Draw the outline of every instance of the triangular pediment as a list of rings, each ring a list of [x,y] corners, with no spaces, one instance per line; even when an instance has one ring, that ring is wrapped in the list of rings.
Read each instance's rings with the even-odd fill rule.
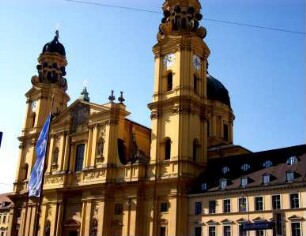
[[[64,129],[64,130],[77,128],[75,127],[85,125],[87,125],[89,121],[90,120],[94,117],[99,115],[103,116],[103,114],[108,114],[110,110],[106,105],[101,105],[93,103],[87,102],[83,100],[77,99],[79,100],[74,101],[69,107],[60,114],[53,119],[51,127],[56,130],[59,129]]]
[[[217,225],[219,223],[213,220],[210,220],[206,222],[208,225]]]
[[[261,217],[257,217],[253,219],[254,222],[263,221],[267,221],[263,218]]]
[[[303,217],[295,215],[293,215],[287,218],[291,221],[302,221],[305,219]]]
[[[234,222],[228,219],[225,219],[221,221],[223,225],[224,224],[231,224]]]

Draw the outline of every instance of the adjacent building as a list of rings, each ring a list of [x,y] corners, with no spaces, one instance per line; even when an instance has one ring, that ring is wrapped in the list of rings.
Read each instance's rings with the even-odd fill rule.
[[[233,128],[234,116],[228,91],[221,82],[207,72],[207,61],[210,51],[204,40],[207,31],[199,23],[202,19],[200,2],[196,0],[166,0],[163,5],[163,18],[158,30],[157,42],[153,47],[155,69],[152,102],[147,106],[151,111],[152,128],[148,128],[129,119],[122,92],[117,102],[112,91],[105,105],[91,102],[86,87],[82,92],[80,98],[68,105],[70,99],[67,92],[68,81],[65,77],[67,61],[65,47],[60,43],[58,32],[52,41],[45,44],[38,59],[37,74],[31,78],[32,86],[26,94],[26,111],[23,129],[19,138],[20,152],[13,192],[10,196],[14,203],[11,234],[15,236],[37,235],[78,236],[96,235],[111,236],[152,236],[223,235],[227,236],[248,235],[285,235],[300,236],[306,231],[305,218],[305,145],[253,154],[248,149],[233,144]],[[41,199],[28,197],[28,183],[30,174],[36,159],[35,146],[42,127],[50,111],[52,113],[43,186],[43,195]]]
[[[1,194],[0,197],[0,236],[9,236],[11,231],[12,221],[12,217],[11,212],[12,214],[11,208],[12,210],[13,206],[12,202],[6,194]]]
[[[224,147],[214,147],[209,150],[218,155],[208,161],[209,168],[196,179],[192,188],[188,195],[189,209],[189,218],[188,222],[189,230],[189,235],[193,235],[198,236],[202,235],[215,236],[219,235],[256,236],[290,235],[292,236],[303,235],[306,229],[306,190],[305,192],[306,184],[305,180],[306,174],[306,160],[305,145],[291,147],[255,153],[249,153],[241,155],[237,155],[225,156]]]

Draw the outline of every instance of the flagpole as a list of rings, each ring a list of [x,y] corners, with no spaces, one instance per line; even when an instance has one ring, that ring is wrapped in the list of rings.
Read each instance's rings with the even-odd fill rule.
[[[47,146],[44,160],[43,171],[42,175],[41,182],[40,192],[37,204],[35,217],[34,228],[34,236],[38,236],[39,228],[39,221],[41,213],[41,208],[43,197],[43,191],[44,181],[45,171],[47,166],[47,162],[46,157],[48,156],[49,148],[49,138],[50,124],[47,131],[48,133]],[[51,103],[51,107],[49,115],[51,116],[50,121],[51,124],[52,116],[52,112],[54,100],[54,90],[53,93]]]

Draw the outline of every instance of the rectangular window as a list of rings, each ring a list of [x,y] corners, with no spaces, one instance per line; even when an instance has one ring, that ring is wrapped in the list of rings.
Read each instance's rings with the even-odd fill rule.
[[[216,227],[214,226],[209,226],[209,236],[216,236]]]
[[[273,195],[272,198],[272,206],[273,210],[276,210],[281,209],[280,195]]]
[[[166,227],[160,227],[160,232],[159,236],[166,236]]]
[[[114,213],[116,215],[122,215],[123,211],[123,204],[117,203],[115,204]]]
[[[160,205],[160,211],[163,212],[168,212],[168,203],[166,202],[162,202]]]
[[[78,146],[77,144],[76,151],[75,167],[75,171],[77,172],[82,170],[83,168],[84,153],[85,149],[85,144],[79,144]]]
[[[202,228],[200,227],[195,227],[195,236],[202,236]]]
[[[231,212],[231,208],[230,199],[225,199],[223,202],[223,211],[224,213],[228,213]]]
[[[262,211],[263,209],[263,197],[255,197],[255,210],[258,211]]]
[[[264,231],[262,230],[256,230],[256,236],[264,236]]]
[[[227,225],[225,225],[224,227],[223,225],[223,230],[224,234],[222,235],[227,236],[231,236],[231,227]]]
[[[195,215],[199,215],[202,214],[202,202],[195,202]]]
[[[243,198],[239,198],[239,212],[246,212],[247,210],[247,200],[244,196]]]
[[[214,199],[213,201],[209,201],[209,213],[212,214],[216,213],[216,202]]]
[[[291,235],[294,236],[301,236],[301,228],[300,223],[296,222],[292,222],[294,223],[291,223],[291,233],[292,231]]]
[[[295,208],[299,208],[299,195],[297,194],[290,194],[290,205],[292,209]]]

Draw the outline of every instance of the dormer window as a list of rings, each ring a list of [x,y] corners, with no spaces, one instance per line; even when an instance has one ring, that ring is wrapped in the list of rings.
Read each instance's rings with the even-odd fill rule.
[[[221,190],[226,189],[227,185],[227,179],[221,179],[220,182],[220,188],[223,189]]]
[[[296,156],[292,156],[288,158],[287,161],[287,165],[292,165],[297,163],[298,162],[298,158]]]
[[[224,166],[221,171],[222,171],[223,174],[227,174],[230,170],[228,166]]]
[[[273,166],[273,165],[272,161],[268,160],[264,162],[263,165],[264,168],[268,168],[272,166]]]
[[[248,177],[242,177],[241,180],[241,185],[244,189],[248,184]]]
[[[246,172],[250,169],[250,165],[246,163],[241,166],[241,170],[244,170],[242,171]]]
[[[270,174],[266,174],[268,173],[264,174],[263,174],[262,178],[262,182],[264,185],[268,185],[270,182]]]
[[[286,174],[286,181],[288,182],[292,182],[294,180],[295,176],[293,171],[287,171]]]
[[[206,191],[207,189],[207,183],[202,183],[201,185],[201,189],[202,191]]]

